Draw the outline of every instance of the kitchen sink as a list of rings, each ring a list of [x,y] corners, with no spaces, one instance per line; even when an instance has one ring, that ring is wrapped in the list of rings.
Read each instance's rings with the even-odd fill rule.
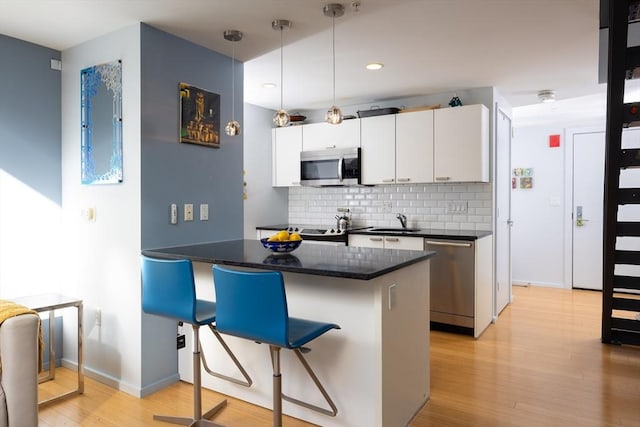
[[[410,228],[402,228],[398,227],[396,228],[372,228],[367,230],[367,231],[372,232],[380,232],[405,233],[417,232],[421,230],[420,229]]]

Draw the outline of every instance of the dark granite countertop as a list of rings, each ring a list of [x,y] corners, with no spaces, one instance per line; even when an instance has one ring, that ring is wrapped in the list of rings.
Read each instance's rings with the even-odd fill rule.
[[[373,231],[370,227],[349,231],[349,234],[378,235],[406,236],[413,237],[418,237],[438,239],[461,240],[476,240],[490,235],[493,233],[489,231],[459,230],[427,229],[421,229],[407,233],[387,232]]]
[[[427,238],[433,238],[457,240],[476,240],[491,235],[491,231],[457,230],[431,229],[419,229],[419,231],[399,234],[394,232],[387,232],[371,231],[372,227],[361,227],[355,226],[350,230],[349,229],[348,234],[359,234],[392,235],[411,236]],[[262,230],[283,230],[290,226],[286,224],[278,224],[274,225],[259,226],[255,229]],[[308,226],[308,228],[313,228],[319,226]]]
[[[432,257],[436,254],[431,251],[416,251],[321,245],[303,242],[296,250],[288,254],[277,254],[263,247],[259,240],[233,240],[228,241],[205,243],[184,246],[143,250],[142,254],[151,257],[170,259],[188,259],[199,262],[308,274],[365,280],[369,280]]]

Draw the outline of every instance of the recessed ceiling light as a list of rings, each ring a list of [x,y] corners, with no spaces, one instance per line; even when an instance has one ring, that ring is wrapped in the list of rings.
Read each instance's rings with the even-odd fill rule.
[[[274,83],[263,83],[262,87],[268,89],[275,88],[276,86],[276,84]]]
[[[382,67],[383,69],[384,64],[380,63],[370,63],[366,65],[366,69],[371,70],[380,70]]]

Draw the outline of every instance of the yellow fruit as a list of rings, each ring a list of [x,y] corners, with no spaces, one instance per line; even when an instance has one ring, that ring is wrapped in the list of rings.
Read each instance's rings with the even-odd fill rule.
[[[282,230],[277,233],[276,232],[277,240],[280,241],[288,241],[289,239],[289,234],[286,230]]]
[[[269,237],[268,237],[267,241],[271,242],[278,241],[278,236],[279,235],[275,234],[273,235]]]
[[[299,233],[292,233],[291,235],[290,233],[289,240],[292,241],[298,241],[303,239]]]

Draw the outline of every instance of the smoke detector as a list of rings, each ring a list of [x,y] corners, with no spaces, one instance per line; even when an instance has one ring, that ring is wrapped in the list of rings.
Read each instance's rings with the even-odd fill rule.
[[[556,94],[554,90],[542,90],[538,92],[538,97],[541,102],[545,103],[554,102]]]

